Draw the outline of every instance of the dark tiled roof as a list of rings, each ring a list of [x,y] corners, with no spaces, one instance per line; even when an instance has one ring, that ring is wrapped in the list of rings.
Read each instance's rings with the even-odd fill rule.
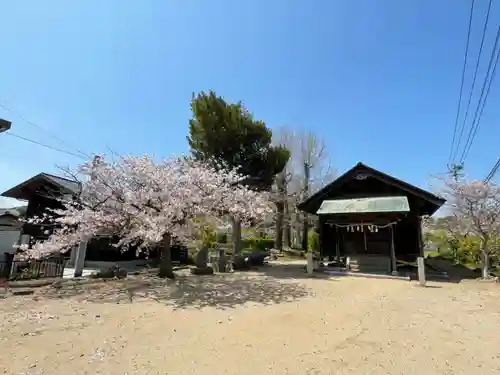
[[[434,206],[434,210],[433,213],[445,203],[445,200],[429,192],[377,170],[359,162],[352,168],[329,184],[328,184],[304,201],[297,205],[298,208],[307,212],[310,210],[315,212],[317,208],[313,210],[313,206],[318,206],[325,197],[328,196],[329,192],[341,186],[346,182],[353,178],[360,172],[366,172],[388,184],[393,185],[414,195],[420,197]]]
[[[52,175],[47,173],[43,173],[44,177],[45,177],[56,184],[61,186],[69,191],[69,192],[74,193],[79,193],[80,191],[80,184],[76,181],[71,180],[58,176]]]
[[[55,185],[64,194],[79,194],[81,188],[79,182],[62,177],[46,173],[41,173],[2,193],[1,196],[23,200],[29,200],[33,190],[42,185],[46,184]]]

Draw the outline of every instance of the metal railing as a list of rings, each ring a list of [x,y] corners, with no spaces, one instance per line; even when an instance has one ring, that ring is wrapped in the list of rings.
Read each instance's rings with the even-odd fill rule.
[[[24,280],[46,278],[58,278],[63,276],[64,268],[66,260],[62,259],[46,259],[44,260],[18,261],[8,261],[0,262],[0,278],[11,280]]]

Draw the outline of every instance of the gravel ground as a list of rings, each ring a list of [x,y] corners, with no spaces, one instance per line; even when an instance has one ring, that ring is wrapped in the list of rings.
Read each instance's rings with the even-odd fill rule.
[[[309,279],[295,266],[269,267],[265,274],[256,272],[218,276],[180,276],[175,282],[141,278],[105,282],[86,285],[39,288],[32,296],[11,296],[0,301],[0,373],[16,375],[103,374],[173,374],[177,375],[200,374],[262,375],[269,374],[382,374],[476,374],[500,374],[500,285],[471,281],[458,284],[434,283],[423,289],[412,282],[342,277]]]

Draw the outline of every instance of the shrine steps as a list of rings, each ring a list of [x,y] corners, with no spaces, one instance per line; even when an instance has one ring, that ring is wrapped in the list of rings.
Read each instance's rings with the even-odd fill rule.
[[[372,273],[379,273],[383,274],[390,273],[391,269],[391,261],[389,256],[375,255],[353,255],[349,257],[349,271],[353,272]]]

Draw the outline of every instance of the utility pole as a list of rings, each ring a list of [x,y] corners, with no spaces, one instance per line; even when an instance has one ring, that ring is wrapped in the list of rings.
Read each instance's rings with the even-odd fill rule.
[[[454,181],[456,182],[464,175],[463,170],[464,172],[464,168],[463,164],[452,164],[449,169],[450,169],[450,173]]]

